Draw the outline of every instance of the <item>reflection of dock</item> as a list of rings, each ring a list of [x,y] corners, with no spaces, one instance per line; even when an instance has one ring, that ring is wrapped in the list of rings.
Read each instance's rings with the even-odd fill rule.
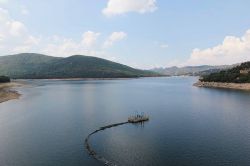
[[[87,150],[90,156],[91,156],[95,159],[101,162],[105,165],[110,166],[117,166],[114,162],[110,161],[103,157],[97,154],[91,147],[89,143],[89,141],[90,137],[98,132],[102,131],[109,128],[115,127],[126,124],[131,123],[135,124],[136,123],[142,123],[149,120],[149,116],[147,116],[143,114],[139,115],[131,116],[129,117],[127,122],[118,123],[105,126],[101,127],[97,130],[94,131],[87,136],[85,140],[85,147]]]

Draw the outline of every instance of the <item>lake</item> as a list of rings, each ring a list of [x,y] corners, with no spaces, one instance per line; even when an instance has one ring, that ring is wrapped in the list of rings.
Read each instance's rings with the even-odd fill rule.
[[[87,153],[84,146],[84,139],[88,134],[102,126],[118,122],[126,121],[129,116],[139,112],[144,112],[150,116],[150,121],[140,125],[128,124],[114,128],[108,129],[91,137],[90,143],[95,150],[106,158],[113,161],[119,165],[140,166],[221,166],[250,165],[250,93],[242,91],[204,88],[198,88],[191,85],[197,81],[197,77],[170,77],[168,78],[149,78],[116,80],[60,81],[38,80],[28,81],[29,85],[18,89],[22,94],[22,98],[0,104],[0,166],[101,166],[101,164],[90,157]]]

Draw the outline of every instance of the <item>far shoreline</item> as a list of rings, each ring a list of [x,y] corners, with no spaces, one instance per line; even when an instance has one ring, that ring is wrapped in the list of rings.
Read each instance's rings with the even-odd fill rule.
[[[25,79],[21,78],[13,79],[14,80],[13,82],[25,81],[30,80],[46,80],[50,81],[48,80],[55,81],[79,81],[83,80],[83,81],[87,80],[85,81],[94,80],[125,80],[132,79],[149,78],[156,78],[167,77],[171,77],[169,76],[149,76],[145,77],[119,77],[103,78],[29,78]]]
[[[249,91],[250,93],[250,83],[230,83],[214,82],[203,82],[199,81],[193,84],[193,86],[199,87],[214,88],[226,89],[237,90]]]

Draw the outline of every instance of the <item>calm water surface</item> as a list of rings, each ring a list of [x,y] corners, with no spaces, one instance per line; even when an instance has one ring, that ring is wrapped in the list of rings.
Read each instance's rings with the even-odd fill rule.
[[[137,111],[146,113],[150,115],[150,121],[143,126],[130,124],[107,130],[97,134],[91,139],[91,143],[97,152],[121,165],[138,166],[150,166],[154,165],[167,166],[250,166],[250,93],[241,91],[198,88],[191,86],[198,78],[188,77],[174,77],[170,78],[149,78],[125,80],[68,81],[28,81],[35,86],[19,88],[22,95],[21,99],[7,102],[0,104],[0,166],[99,166],[100,164],[88,156],[84,148],[84,138],[92,131],[101,126],[112,123],[125,121],[129,115],[133,114]]]

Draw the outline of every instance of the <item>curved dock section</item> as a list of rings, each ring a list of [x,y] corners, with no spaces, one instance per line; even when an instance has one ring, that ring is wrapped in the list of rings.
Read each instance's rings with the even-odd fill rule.
[[[101,162],[105,165],[110,166],[117,166],[116,164],[111,161],[108,160],[102,156],[97,154],[90,145],[89,142],[90,137],[98,132],[102,131],[109,128],[116,127],[122,125],[130,123],[128,121],[126,122],[118,123],[105,126],[101,127],[97,130],[96,130],[88,135],[85,140],[85,147],[87,150],[90,156],[91,156],[95,159]]]
[[[98,132],[102,131],[106,129],[119,126],[130,123],[132,124],[136,124],[139,123],[143,124],[144,122],[149,120],[149,117],[145,115],[144,114],[144,113],[140,115],[138,114],[134,116],[130,116],[126,122],[118,123],[113,124],[101,127],[97,130],[96,130],[88,135],[85,140],[85,147],[87,150],[90,156],[91,156],[98,161],[102,162],[104,165],[109,166],[118,166],[113,162],[108,160],[102,156],[97,154],[90,145],[89,142],[90,137]]]

